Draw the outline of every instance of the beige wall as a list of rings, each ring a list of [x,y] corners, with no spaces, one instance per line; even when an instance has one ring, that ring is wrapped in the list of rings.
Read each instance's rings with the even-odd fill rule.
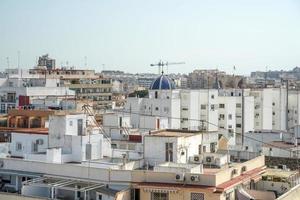
[[[230,168],[222,170],[216,174],[216,185],[218,185],[230,180],[233,178],[241,175],[241,168],[244,166],[246,166],[246,171],[249,171],[254,169],[257,168],[265,166],[265,158],[264,156],[260,156],[248,161],[243,163],[237,164]],[[233,169],[237,169],[237,174],[232,177],[231,173]]]
[[[217,193],[213,193],[213,191],[211,190],[200,189],[194,188],[196,189],[186,188],[179,188],[177,192],[170,192],[169,195],[169,199],[172,200],[186,200],[191,199],[191,193],[204,193],[204,196],[205,200],[221,200],[225,199],[225,195],[223,194]],[[142,188],[140,191],[140,199],[145,200],[151,200],[151,192],[149,191],[144,191]]]

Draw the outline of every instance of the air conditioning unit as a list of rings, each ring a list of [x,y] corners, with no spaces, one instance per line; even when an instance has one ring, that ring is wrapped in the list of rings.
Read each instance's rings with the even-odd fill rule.
[[[200,159],[201,160],[199,155],[195,155],[193,158],[193,162],[196,163],[200,163]]]
[[[210,156],[208,156],[207,158],[206,156],[206,161],[207,163],[211,163],[214,162],[214,157]]]
[[[45,142],[41,139],[37,139],[36,142],[37,145],[43,145],[44,143]]]
[[[183,174],[176,174],[175,178],[177,182],[183,182],[185,179],[185,175]]]
[[[192,182],[199,182],[200,180],[198,175],[191,175],[191,177],[190,178]]]

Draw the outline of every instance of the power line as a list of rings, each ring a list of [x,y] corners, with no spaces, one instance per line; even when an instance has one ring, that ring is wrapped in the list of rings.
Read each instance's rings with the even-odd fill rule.
[[[122,110],[124,111],[115,111],[117,112],[130,114],[134,114],[142,116],[160,117],[165,117],[165,118],[181,120],[184,118],[176,117],[169,117],[160,115],[146,114],[135,112],[130,111],[126,111]],[[251,137],[247,136],[244,135],[244,137],[249,139],[260,143],[269,145],[270,146],[275,147],[282,150],[289,152],[291,156],[292,151],[290,150],[285,149],[279,146],[262,141]],[[215,124],[206,120],[194,119],[188,119],[188,120],[201,122],[202,123],[206,123],[217,127],[221,129],[229,131],[229,129],[225,128],[222,127],[222,128]],[[235,131],[232,132],[236,134],[237,135],[243,135],[240,133],[238,133]]]

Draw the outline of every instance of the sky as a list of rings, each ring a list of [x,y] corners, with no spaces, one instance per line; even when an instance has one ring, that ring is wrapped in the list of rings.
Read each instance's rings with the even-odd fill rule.
[[[8,67],[7,58],[8,56],[10,68],[18,66],[18,51],[20,56],[19,63],[22,68],[31,68],[36,65],[37,57],[47,53],[55,59],[58,66],[65,65],[83,68],[94,69],[98,71],[104,70],[122,70],[128,72],[157,72],[157,68],[150,67],[150,63],[156,63],[160,60],[172,62],[185,62],[185,65],[173,65],[168,67],[168,73],[188,73],[195,69],[219,69],[233,74],[233,66],[236,66],[236,74],[248,74],[252,71],[265,70],[291,69],[296,66],[300,66],[300,0],[161,0],[144,1],[140,0],[29,0],[24,1],[16,0],[0,0],[0,71]]]

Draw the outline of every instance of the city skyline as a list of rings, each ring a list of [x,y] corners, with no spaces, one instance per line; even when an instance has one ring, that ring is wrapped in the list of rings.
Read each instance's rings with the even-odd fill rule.
[[[282,2],[278,1],[247,1],[242,3],[233,0],[225,2],[207,1],[196,1],[182,2],[178,1],[150,2],[128,1],[124,2],[118,1],[103,2],[93,1],[84,2],[80,1],[28,1],[24,2],[14,1],[0,1],[0,35],[0,67],[2,71],[7,65],[6,57],[9,57],[10,67],[18,67],[18,50],[20,54],[20,63],[21,67],[29,68],[34,66],[38,56],[48,53],[50,57],[57,59],[57,65],[66,65],[79,67],[90,66],[96,70],[120,70],[133,73],[139,72],[157,73],[157,68],[148,66],[160,60],[175,62],[183,61],[187,64],[168,68],[170,73],[187,73],[200,68],[218,69],[229,73],[233,73],[233,66],[236,66],[236,73],[249,75],[251,71],[261,71],[270,70],[291,69],[299,65],[300,49],[300,43],[297,37],[300,32],[300,3],[294,0]]]

